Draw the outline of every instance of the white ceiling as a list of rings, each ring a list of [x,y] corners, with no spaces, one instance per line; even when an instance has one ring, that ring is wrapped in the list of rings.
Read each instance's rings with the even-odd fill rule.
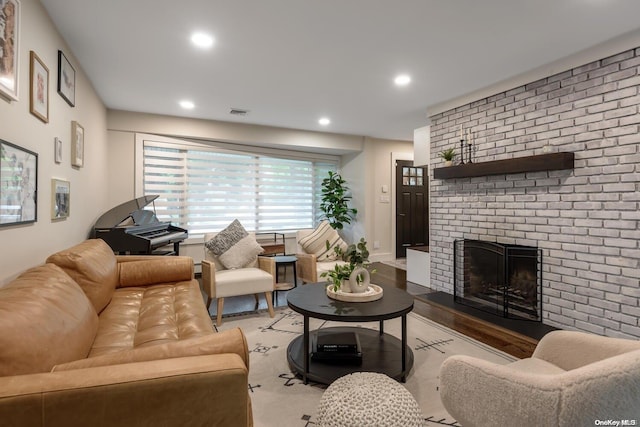
[[[108,108],[396,139],[412,140],[413,130],[427,124],[427,108],[530,70],[640,28],[640,0],[179,0],[41,0],[74,54]],[[217,40],[210,51],[197,50],[188,41],[193,30],[209,31]],[[411,74],[413,82],[405,88],[394,87],[393,78],[400,72]],[[197,107],[189,112],[177,106],[180,99],[191,99]],[[228,114],[231,107],[251,110],[244,118]],[[321,116],[329,116],[333,122],[325,128],[316,123]]]

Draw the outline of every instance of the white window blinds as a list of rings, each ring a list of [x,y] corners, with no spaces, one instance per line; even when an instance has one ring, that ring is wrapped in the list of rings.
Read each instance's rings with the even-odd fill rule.
[[[158,194],[155,205],[158,218],[189,230],[192,235],[221,230],[236,218],[249,230],[258,232],[291,230],[314,227],[320,217],[318,210],[321,196],[321,183],[330,170],[336,171],[338,162],[325,160],[303,160],[260,154],[252,154],[218,149],[213,147],[160,143],[144,140],[143,151],[143,194]]]

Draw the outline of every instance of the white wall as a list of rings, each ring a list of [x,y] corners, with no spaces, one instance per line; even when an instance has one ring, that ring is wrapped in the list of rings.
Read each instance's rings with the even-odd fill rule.
[[[370,251],[370,259],[375,261],[392,259],[394,255],[395,233],[393,228],[395,223],[393,218],[394,210],[393,176],[395,169],[392,161],[393,155],[410,158],[413,156],[413,143],[409,141],[400,141],[371,138],[365,138],[364,148],[362,152],[356,154],[343,156],[342,169],[343,177],[347,180],[354,198],[354,205],[359,211],[356,224],[347,230],[347,238],[356,240],[363,236],[367,240]],[[382,193],[382,185],[388,186],[388,193]],[[389,202],[383,201],[380,196],[389,196]],[[378,248],[373,248],[378,241]]]
[[[42,263],[48,255],[85,239],[97,217],[107,206],[105,196],[110,175],[107,166],[106,110],[78,63],[50,20],[45,10],[37,0],[21,0],[21,18],[19,36],[19,101],[9,102],[0,97],[0,138],[14,144],[38,153],[38,171],[37,222],[33,224],[0,228],[0,284],[4,284],[25,269]],[[49,123],[45,124],[29,112],[29,53],[33,49],[49,70]],[[71,107],[56,93],[58,48],[63,51],[76,70],[76,108]],[[67,180],[71,182],[71,207],[69,219],[55,222],[50,219],[52,178]],[[70,147],[71,123],[75,119],[85,128],[85,150],[84,167],[79,169],[72,168],[70,164]],[[61,164],[54,163],[54,137],[62,138],[63,144],[63,160]]]

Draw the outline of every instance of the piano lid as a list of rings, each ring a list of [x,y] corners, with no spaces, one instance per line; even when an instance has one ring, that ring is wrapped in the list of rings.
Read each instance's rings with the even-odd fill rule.
[[[103,214],[96,222],[93,229],[110,229],[118,226],[126,220],[130,218],[134,220],[135,223],[149,223],[151,215],[155,218],[154,214],[150,212],[147,214],[143,212],[138,213],[135,211],[139,211],[159,197],[159,195],[147,195],[129,201],[115,207]]]

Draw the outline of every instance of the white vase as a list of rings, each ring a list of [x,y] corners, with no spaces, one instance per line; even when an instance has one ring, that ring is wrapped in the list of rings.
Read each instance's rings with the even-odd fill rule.
[[[343,293],[348,293],[352,292],[350,286],[350,281],[347,279],[342,279],[342,282],[340,287],[340,291],[345,292]]]
[[[453,164],[452,160],[446,160],[444,163],[445,167],[447,167],[452,166],[452,162]]]
[[[368,288],[370,284],[370,274],[368,270],[361,266],[362,267],[356,267],[351,274],[349,280],[350,288],[352,293],[360,293],[365,292]],[[360,275],[361,280],[357,280]]]

